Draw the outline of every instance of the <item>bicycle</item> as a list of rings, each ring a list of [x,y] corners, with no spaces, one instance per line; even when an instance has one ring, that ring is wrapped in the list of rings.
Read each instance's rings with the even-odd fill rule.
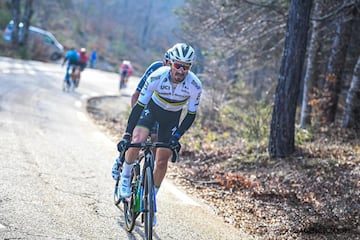
[[[80,80],[80,75],[81,73],[80,66],[77,66],[77,65],[73,67],[71,72],[70,77],[71,80],[73,85],[73,89],[78,88]]]
[[[125,71],[121,73],[120,74],[120,79],[119,86],[119,90],[126,88],[128,80],[127,72]]]
[[[69,78],[68,80],[64,79],[62,88],[64,92],[65,91],[71,91],[78,87],[80,79],[80,69],[77,65],[73,64],[67,68]]]
[[[170,147],[168,143],[156,142],[152,142],[148,139],[145,143],[131,143],[125,151],[120,153],[121,163],[119,167],[119,172],[121,172],[125,153],[128,148],[140,148],[142,152],[141,156],[133,165],[131,173],[131,183],[130,185],[131,193],[130,197],[124,199],[120,197],[119,179],[115,182],[114,198],[114,202],[117,208],[122,201],[124,205],[124,211],[125,227],[128,232],[132,231],[135,225],[135,221],[141,213],[141,222],[144,223],[145,231],[145,238],[148,240],[152,240],[152,235],[154,214],[156,211],[156,200],[153,180],[154,158],[153,149],[160,148],[167,148],[173,151],[173,155],[171,161],[174,162],[178,159],[178,154],[177,150]],[[142,169],[140,164],[143,161]]]

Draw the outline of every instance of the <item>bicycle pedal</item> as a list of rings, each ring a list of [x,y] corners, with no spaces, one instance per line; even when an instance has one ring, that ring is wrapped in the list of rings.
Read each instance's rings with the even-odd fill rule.
[[[127,197],[121,197],[121,198],[123,202],[127,202],[127,203],[131,202],[131,196]]]

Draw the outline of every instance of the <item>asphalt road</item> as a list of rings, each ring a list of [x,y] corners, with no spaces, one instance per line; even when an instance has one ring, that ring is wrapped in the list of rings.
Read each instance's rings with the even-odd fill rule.
[[[65,93],[61,89],[65,69],[58,64],[51,64],[32,61],[23,61],[0,57],[0,239],[143,239],[143,228],[140,221],[130,235],[124,229],[122,212],[113,205],[113,181],[111,177],[111,168],[114,160],[117,155],[116,144],[89,119],[85,108],[86,100],[91,97],[106,95],[117,95],[118,78],[116,74],[87,69],[83,73],[79,88],[75,92]],[[154,239],[177,239],[181,240],[212,239],[250,239],[214,215],[209,208],[199,201],[186,195],[169,181],[165,181],[159,193],[158,202],[157,226],[155,228]],[[137,82],[134,77],[128,89],[129,94]],[[124,103],[129,103],[129,99],[124,95]]]

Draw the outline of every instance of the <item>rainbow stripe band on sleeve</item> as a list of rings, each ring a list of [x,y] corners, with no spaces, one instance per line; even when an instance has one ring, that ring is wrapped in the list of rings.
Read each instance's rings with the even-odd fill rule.
[[[186,100],[178,101],[172,100],[164,98],[159,95],[157,91],[155,91],[155,95],[157,99],[161,101],[163,103],[167,105],[174,106],[181,106],[186,104],[189,98],[184,99]]]

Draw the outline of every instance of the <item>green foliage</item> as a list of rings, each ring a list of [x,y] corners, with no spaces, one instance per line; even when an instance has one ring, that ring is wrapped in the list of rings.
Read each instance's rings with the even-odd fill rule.
[[[260,145],[266,144],[268,139],[269,133],[270,120],[272,107],[271,105],[267,105],[262,101],[260,101],[248,106],[242,114],[243,125],[242,134],[245,139],[249,142],[255,142]]]
[[[27,48],[27,46],[20,46],[19,48],[18,46],[17,52],[21,58],[22,59],[26,59],[24,60],[30,59],[29,52]]]
[[[314,140],[314,136],[312,132],[312,129],[303,129],[297,126],[296,125],[295,136],[295,143],[298,145],[302,145],[307,142],[310,142]]]
[[[246,149],[244,149],[247,154],[251,154],[253,153],[258,154],[262,152],[266,152],[266,148],[270,129],[270,123],[272,106],[265,104],[265,101],[253,101],[255,102],[250,104],[241,106],[237,105],[230,105],[224,108],[224,110],[222,114],[223,118],[222,123],[227,126],[232,126],[232,131],[238,134],[245,141],[246,145]]]
[[[7,7],[5,2],[0,2],[0,26],[2,31],[8,23],[12,18],[12,17],[11,13]]]

